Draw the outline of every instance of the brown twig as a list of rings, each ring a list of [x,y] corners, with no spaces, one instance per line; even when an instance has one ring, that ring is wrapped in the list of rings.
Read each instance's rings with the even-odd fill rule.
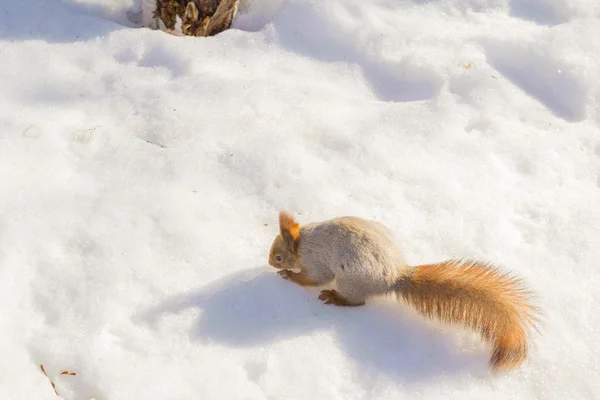
[[[48,379],[49,380],[54,391],[57,396],[59,396],[59,395],[56,389],[55,385],[49,377],[46,372],[43,366],[44,365],[40,365],[40,368],[41,370]]]

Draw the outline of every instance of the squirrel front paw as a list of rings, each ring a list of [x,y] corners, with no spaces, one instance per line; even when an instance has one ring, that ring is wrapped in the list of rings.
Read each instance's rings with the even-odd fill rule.
[[[292,280],[293,279],[292,277],[294,273],[293,271],[286,269],[284,269],[277,272],[279,276],[280,276],[284,279],[288,280]]]
[[[322,300],[325,304],[332,305],[353,307],[358,306],[364,305],[366,303],[362,302],[355,303],[343,297],[340,293],[335,290],[322,290],[319,296],[319,300]]]
[[[306,274],[302,271],[296,273],[291,270],[287,269],[284,269],[277,272],[282,278],[293,282],[299,285],[304,286],[317,286],[319,282],[315,282],[308,278]]]

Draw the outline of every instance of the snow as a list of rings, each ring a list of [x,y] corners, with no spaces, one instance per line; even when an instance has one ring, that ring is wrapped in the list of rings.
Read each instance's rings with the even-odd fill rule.
[[[249,0],[242,3],[232,29],[212,38],[177,37],[135,26],[140,0],[25,0],[4,2],[0,10],[0,398],[5,399],[56,399],[41,363],[64,399],[356,399],[439,398],[502,399],[600,398],[598,287],[600,280],[600,3],[590,0]],[[464,256],[495,262],[527,280],[545,314],[528,363],[514,372],[492,376],[487,367],[489,351],[473,334],[427,321],[389,299],[377,299],[358,309],[329,308],[317,300],[318,290],[298,287],[279,278],[267,264],[268,249],[277,232],[276,219],[279,209],[293,210],[303,223],[351,214],[385,222],[395,233],[411,265]]]

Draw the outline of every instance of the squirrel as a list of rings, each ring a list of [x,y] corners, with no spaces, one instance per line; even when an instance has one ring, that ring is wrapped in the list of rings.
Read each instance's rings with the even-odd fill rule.
[[[521,280],[503,272],[492,264],[468,260],[449,260],[435,264],[408,266],[389,229],[381,223],[356,217],[340,217],[325,221],[307,224],[301,227],[290,213],[281,210],[279,217],[280,232],[273,242],[269,254],[269,264],[278,269],[281,277],[302,286],[322,286],[336,279],[337,290],[322,290],[318,298],[326,304],[341,306],[362,306],[369,297],[393,293],[425,317],[463,326],[479,332],[483,340],[491,344],[493,350],[489,363],[492,372],[512,369],[521,365],[528,355],[529,328],[536,327],[538,310],[530,301],[530,293],[524,286]]]

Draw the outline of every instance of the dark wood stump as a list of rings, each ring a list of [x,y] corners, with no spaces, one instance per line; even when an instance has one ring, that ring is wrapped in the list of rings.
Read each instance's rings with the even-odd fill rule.
[[[152,13],[152,17],[150,27],[158,28],[174,35],[203,36],[213,36],[229,28],[237,10],[238,0],[145,0],[145,4],[155,2],[153,10],[143,9],[143,12]]]

